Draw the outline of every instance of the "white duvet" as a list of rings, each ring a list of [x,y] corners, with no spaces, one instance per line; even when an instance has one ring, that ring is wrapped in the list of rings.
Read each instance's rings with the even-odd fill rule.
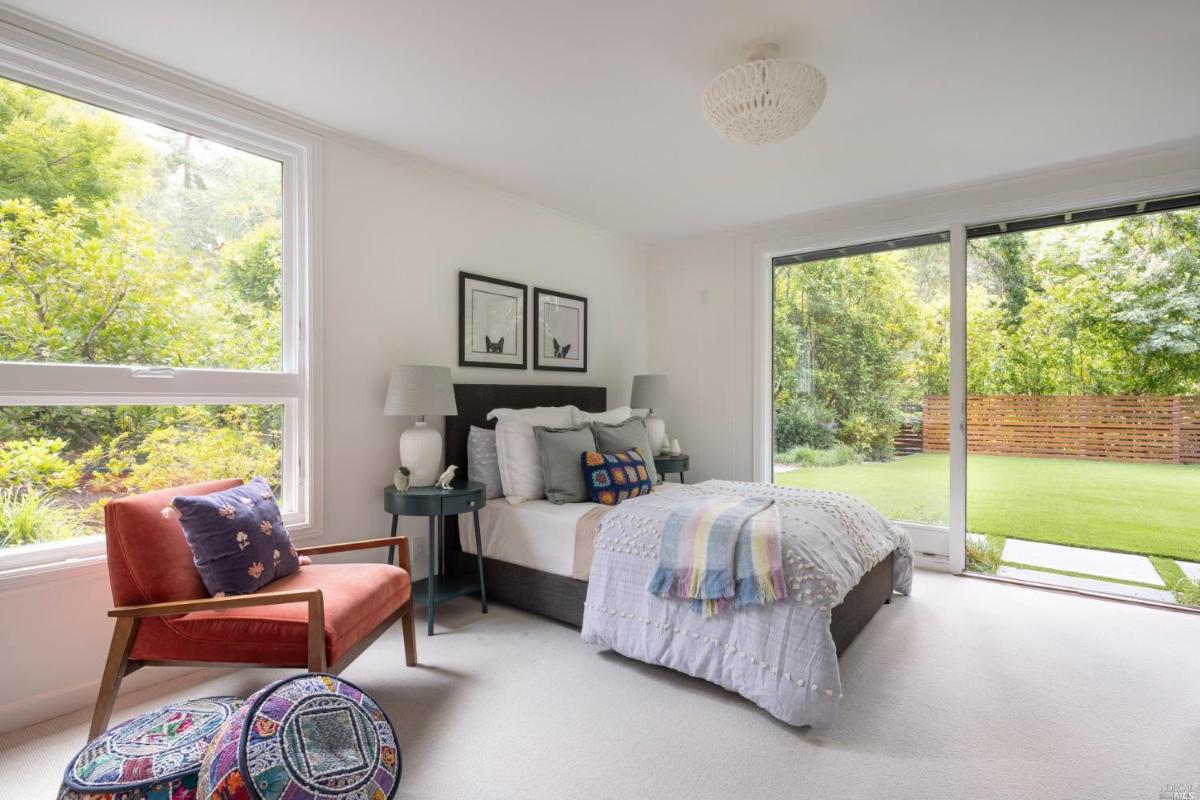
[[[826,729],[833,725],[842,691],[836,651],[830,630],[830,612],[868,571],[894,551],[894,590],[907,595],[911,589],[912,559],[908,535],[863,501],[844,494],[729,481],[709,481],[673,492],[654,494],[622,503],[604,518],[597,533],[582,630],[582,639],[645,662],[665,666],[714,683],[746,697],[787,723]],[[690,610],[690,601],[658,598],[646,590],[657,563],[657,546],[665,518],[678,498],[687,494],[765,496],[776,500],[782,519],[782,551],[790,598],[772,604],[732,609],[707,619]]]

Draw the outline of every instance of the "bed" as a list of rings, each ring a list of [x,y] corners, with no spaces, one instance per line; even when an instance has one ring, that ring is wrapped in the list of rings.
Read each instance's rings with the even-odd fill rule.
[[[852,537],[829,533],[817,538],[829,544],[829,563],[859,561],[858,568],[842,570],[839,604],[824,609],[800,602],[745,609],[703,621],[678,601],[662,600],[645,591],[644,573],[649,559],[625,548],[630,536],[645,531],[646,521],[669,505],[671,493],[771,493],[800,527],[814,523],[794,489],[728,482],[706,482],[697,486],[670,486],[637,503],[629,502],[607,512],[589,503],[555,505],[543,499],[510,506],[502,497],[489,502],[481,514],[484,570],[489,598],[581,628],[585,641],[605,645],[628,656],[701,677],[744,695],[789,724],[828,728],[833,722],[841,689],[836,660],[897,589],[907,591],[911,575],[911,554],[906,538],[862,501],[830,494],[830,512],[816,522],[867,521],[850,527]],[[446,420],[447,462],[466,466],[466,439],[471,426],[493,427],[485,418],[493,408],[574,405],[585,411],[600,412],[607,406],[604,388],[459,384],[454,387],[459,414]],[[477,573],[469,519],[459,532],[457,520],[448,520],[448,535],[444,540],[447,571],[469,578]],[[838,539],[872,539],[854,546],[870,554],[864,562],[848,544],[836,553]],[[784,648],[778,640],[782,628],[786,636],[812,643]],[[583,524],[594,508],[600,512],[591,528]],[[611,535],[596,534],[602,518]],[[587,547],[582,546],[584,529],[589,530]]]

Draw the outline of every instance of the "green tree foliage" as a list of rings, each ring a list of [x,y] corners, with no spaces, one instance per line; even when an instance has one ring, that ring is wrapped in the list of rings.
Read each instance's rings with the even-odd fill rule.
[[[280,278],[281,248],[279,224],[277,220],[269,220],[221,250],[225,282],[245,301],[257,305],[267,311],[279,313],[281,300],[281,285]]]
[[[0,199],[27,199],[44,209],[49,209],[60,199],[69,197],[84,206],[108,202],[131,190],[144,188],[148,179],[151,154],[146,147],[128,135],[115,115],[95,111],[79,103],[21,84],[0,79]]]
[[[1008,295],[989,291],[988,264],[971,259],[972,297],[969,307],[968,391],[973,394],[1200,394],[1200,210],[1181,211],[1132,217],[1113,222],[991,237],[998,240],[1020,238],[1035,291],[1029,292],[1015,319],[1011,314],[1014,305]]]
[[[154,228],[128,207],[103,205],[88,209],[68,198],[57,200],[48,212],[28,199],[0,201],[0,359],[78,363],[194,365],[205,356],[204,333],[190,317],[195,284],[201,280],[184,257],[157,249]]]
[[[910,355],[919,345],[928,311],[919,300],[910,266],[902,253],[889,252],[781,267],[776,276],[776,408],[784,410],[782,428],[795,427],[795,419],[811,414],[812,404],[833,413],[838,440],[875,455],[887,452],[899,426],[899,407],[911,394],[904,379]],[[777,442],[783,448],[798,445],[821,446],[818,441]]]
[[[1126,364],[1121,381],[1124,390],[1134,393],[1196,393],[1200,384],[1200,211],[1192,210],[1170,214],[1137,217],[1123,221],[1107,240],[1107,246],[1097,261],[1099,289],[1111,301],[1110,308],[1092,308],[1097,334],[1109,340],[1113,358],[1122,357]]]
[[[1009,327],[1019,325],[1022,312],[1026,305],[1031,291],[1040,291],[1040,286],[1034,274],[1030,260],[1028,239],[1024,235],[1016,234],[971,240],[969,244],[970,257],[978,264],[981,276],[988,286],[990,294],[997,298],[996,303],[1002,311],[1002,322]]]
[[[1200,394],[1200,210],[1193,209],[978,239],[969,244],[967,311],[967,390],[971,394]],[[777,270],[774,356],[777,451],[799,446],[822,447],[823,413],[833,417],[837,438],[866,452],[881,452],[895,429],[901,404],[919,404],[925,395],[947,395],[950,355],[946,249],[922,248],[785,267]]]

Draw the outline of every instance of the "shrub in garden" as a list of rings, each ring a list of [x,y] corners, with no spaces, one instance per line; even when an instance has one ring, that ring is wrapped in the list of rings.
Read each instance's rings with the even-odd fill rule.
[[[41,491],[65,490],[74,489],[81,476],[81,467],[67,460],[62,454],[66,444],[62,438],[42,438],[0,442],[0,487],[8,490]]]
[[[98,472],[90,487],[95,491],[119,491],[138,493],[221,478],[250,478],[261,474],[278,490],[280,475],[280,455],[278,446],[270,437],[256,432],[225,428],[196,429],[171,426],[154,431],[135,447],[127,449],[121,441],[116,442],[106,458],[106,469]]]
[[[979,574],[994,575],[1001,564],[1003,547],[998,539],[980,534],[968,534],[966,538],[966,565],[968,571]]]
[[[829,448],[836,443],[836,417],[835,413],[811,397],[800,397],[783,407],[776,410],[775,419],[775,450],[781,453],[801,446],[819,449]]]
[[[784,464],[811,467],[829,467],[860,463],[864,460],[862,455],[854,448],[846,444],[838,443],[831,447],[822,449],[805,446],[799,446],[776,455],[776,462]]]
[[[12,488],[0,490],[0,547],[8,547],[40,541],[64,539],[88,534],[94,532],[81,523],[78,512],[73,508],[55,503],[46,493],[39,491],[19,492]]]
[[[894,440],[899,431],[900,423],[898,414],[894,410],[887,408],[870,409],[873,413],[856,413],[847,417],[838,428],[837,437],[840,441],[853,447],[871,460],[888,460],[894,456]]]

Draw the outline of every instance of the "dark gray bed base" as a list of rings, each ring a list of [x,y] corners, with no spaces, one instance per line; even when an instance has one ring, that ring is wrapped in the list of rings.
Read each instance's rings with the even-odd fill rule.
[[[577,628],[581,627],[588,583],[485,557],[484,568],[488,598],[511,606],[557,620]],[[889,601],[893,590],[893,553],[867,573],[832,612],[831,629],[837,653],[842,654],[880,608]],[[447,570],[466,579],[473,579],[477,568],[475,557],[460,550],[448,554]]]
[[[493,408],[526,408],[540,406],[574,405],[584,411],[598,412],[606,410],[606,389],[601,387],[474,384],[456,384],[454,388],[458,415],[446,418],[446,463],[459,465],[460,474],[466,474],[466,445],[470,427],[494,428],[494,423],[484,418]],[[484,570],[488,599],[557,620],[581,628],[587,588],[586,582],[484,557]],[[884,603],[889,602],[893,589],[893,554],[889,555],[868,572],[832,612],[831,628],[838,654],[843,652]],[[474,581],[477,567],[475,556],[462,552],[456,517],[446,519],[446,569],[452,575]]]

